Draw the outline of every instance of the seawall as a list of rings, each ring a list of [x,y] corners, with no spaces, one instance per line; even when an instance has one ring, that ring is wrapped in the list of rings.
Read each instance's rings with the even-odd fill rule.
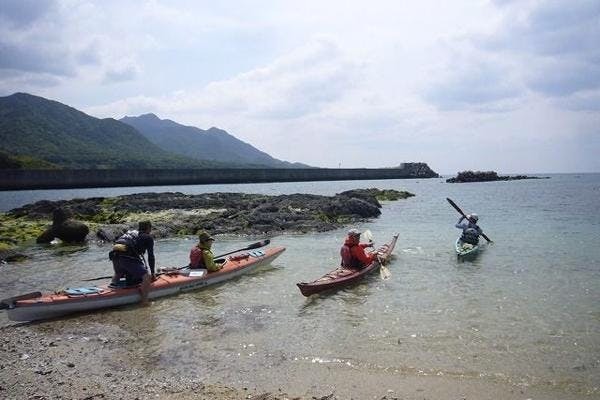
[[[1,170],[0,175],[0,190],[50,189],[71,188],[177,185],[200,184],[241,183],[352,180],[399,179],[429,178],[439,176],[423,163],[408,163],[398,168],[362,169],[322,169],[318,168],[302,169],[160,169],[144,170],[140,169],[128,170],[103,169],[95,170]]]

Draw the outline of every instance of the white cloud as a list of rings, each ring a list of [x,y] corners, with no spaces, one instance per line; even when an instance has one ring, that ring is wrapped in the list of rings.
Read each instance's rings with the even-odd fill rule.
[[[498,169],[502,172],[549,169],[534,165],[551,165],[549,155],[525,159],[522,143],[536,143],[540,150],[553,155],[573,137],[582,142],[598,129],[599,90],[598,1],[557,2],[540,0],[476,2],[468,1],[403,3],[381,0],[372,3],[310,0],[300,3],[267,0],[258,7],[255,1],[209,2],[146,0],[135,2],[80,0],[65,0],[43,3],[28,2],[7,12],[0,27],[0,53],[17,57],[0,57],[0,89],[5,95],[15,91],[28,91],[58,100],[101,117],[118,117],[152,112],[178,122],[203,128],[218,126],[278,158],[324,166],[387,166],[410,160],[425,161],[442,172],[454,172],[467,162],[461,156],[467,142],[474,156],[468,159],[479,169]],[[583,152],[578,169],[594,163],[588,153]],[[511,150],[515,156],[496,151],[501,146]],[[571,146],[574,155],[580,147]]]
[[[196,91],[179,91],[170,95],[158,97],[152,102],[165,113],[178,112],[194,112],[211,115],[215,118],[230,117],[239,117],[277,120],[298,118],[319,111],[328,104],[339,100],[353,85],[359,75],[359,68],[345,59],[335,43],[320,38],[276,60],[271,64],[239,75],[228,80],[214,82]],[[140,97],[136,96],[130,99],[121,100],[104,106],[87,108],[91,112],[101,114],[111,113],[124,114],[131,114],[139,111]],[[147,105],[147,100],[141,103]]]

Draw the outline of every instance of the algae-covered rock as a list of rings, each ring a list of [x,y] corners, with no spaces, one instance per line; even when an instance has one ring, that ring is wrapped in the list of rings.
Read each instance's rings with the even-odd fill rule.
[[[52,226],[47,229],[36,239],[37,243],[49,243],[56,238],[57,238],[66,243],[80,243],[84,242],[89,232],[89,227],[84,223],[70,219],[71,213],[68,209],[58,208],[53,209],[53,221]]]
[[[150,220],[153,225],[153,234],[157,239],[177,235],[194,235],[199,230],[206,230],[214,234],[244,234],[248,235],[263,234],[316,232],[336,229],[346,225],[378,217],[381,213],[381,202],[411,197],[411,193],[392,190],[381,190],[372,188],[351,190],[331,196],[308,194],[295,194],[274,196],[242,193],[210,193],[195,195],[179,193],[143,193],[107,198],[102,197],[64,201],[44,201],[31,204],[10,211],[6,217],[14,220],[33,221],[54,219],[53,229],[45,233],[41,228],[35,237],[41,236],[44,242],[57,233],[56,224],[64,225],[68,221],[74,221],[75,225],[67,225],[75,235],[71,237],[62,236],[61,240],[71,241],[85,237],[87,225],[94,231],[94,238],[104,241],[114,241],[124,230],[134,228],[140,220]]]

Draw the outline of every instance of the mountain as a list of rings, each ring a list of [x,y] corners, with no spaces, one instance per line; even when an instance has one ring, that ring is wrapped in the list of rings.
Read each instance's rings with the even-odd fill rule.
[[[125,117],[119,120],[135,128],[153,143],[165,150],[187,157],[199,160],[222,161],[228,161],[272,168],[305,168],[310,166],[298,163],[292,163],[275,159],[268,154],[255,148],[251,145],[236,138],[225,131],[214,127],[207,130],[203,130],[196,127],[182,125],[167,119],[161,119],[153,114],[146,114],[136,117]]]
[[[201,162],[165,151],[152,143],[131,126],[111,118],[105,119],[95,118],[61,103],[25,93],[17,93],[12,95],[0,98],[0,152],[4,153],[2,165],[9,168],[15,168],[15,162],[23,168],[29,165],[47,165],[70,169],[105,168],[198,168],[214,165],[214,163]],[[18,160],[30,160],[24,162]]]

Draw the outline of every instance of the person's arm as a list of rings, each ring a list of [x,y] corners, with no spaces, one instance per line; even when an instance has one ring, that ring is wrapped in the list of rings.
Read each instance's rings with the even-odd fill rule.
[[[209,250],[205,249],[202,251],[204,263],[205,268],[210,272],[214,272],[219,270],[220,268],[221,270],[222,265],[218,264],[215,263],[213,253]]]
[[[150,235],[149,237],[147,249],[148,255],[148,262],[151,274],[153,277],[155,274],[155,258],[153,249],[154,245],[154,241],[152,237]]]
[[[352,247],[352,252],[355,258],[359,260],[363,265],[367,265],[371,263],[373,260],[374,255],[368,254],[366,254],[363,248],[359,246],[356,246]]]
[[[462,221],[466,218],[463,216],[461,216],[461,217],[455,225],[455,227],[459,229],[463,229],[464,230],[466,228],[467,224],[466,224]]]

